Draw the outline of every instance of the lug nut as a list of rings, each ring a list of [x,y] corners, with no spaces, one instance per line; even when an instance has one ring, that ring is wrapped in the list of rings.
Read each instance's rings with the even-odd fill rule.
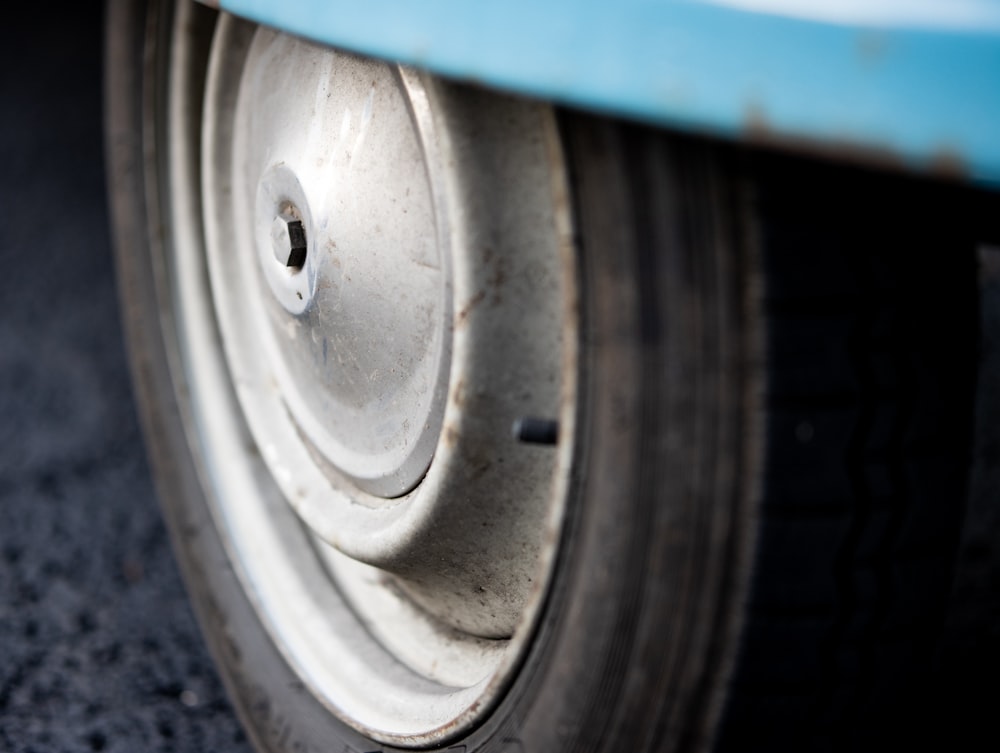
[[[277,215],[272,224],[272,246],[275,260],[288,268],[299,269],[304,265],[307,252],[307,246],[304,228],[301,221],[281,215]]]

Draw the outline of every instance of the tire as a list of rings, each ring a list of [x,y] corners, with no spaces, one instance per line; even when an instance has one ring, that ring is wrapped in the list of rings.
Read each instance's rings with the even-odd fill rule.
[[[480,264],[497,286],[490,309],[506,312],[486,326],[456,292],[455,327],[500,326],[561,296],[550,317],[516,320],[471,369],[482,388],[459,407],[464,415],[493,410],[552,348],[532,349],[555,326],[558,446],[509,449],[493,425],[470,446],[476,425],[460,424],[455,494],[478,500],[477,472],[531,455],[506,481],[530,478],[541,509],[483,523],[534,528],[525,541],[540,553],[526,566],[539,585],[487,608],[517,606],[506,621],[440,595],[441,582],[457,593],[467,586],[460,563],[443,576],[427,563],[454,557],[473,519],[454,512],[458,532],[421,540],[421,552],[369,556],[389,579],[351,599],[351,571],[334,569],[329,608],[374,653],[333,679],[376,698],[411,658],[412,646],[365,601],[389,590],[457,643],[501,647],[487,683],[441,721],[430,708],[404,720],[352,713],[349,698],[327,695],[268,599],[228,501],[226,476],[246,475],[298,532],[323,528],[306,507],[292,515],[270,462],[255,403],[232,397],[219,410],[201,380],[216,379],[230,391],[254,359],[232,343],[239,317],[226,312],[217,245],[227,230],[222,194],[176,176],[203,174],[241,126],[210,111],[234,91],[204,82],[228,64],[218,40],[236,40],[249,61],[258,31],[199,6],[121,2],[110,5],[107,66],[109,171],[122,305],[140,410],[173,544],[207,641],[243,722],[259,751],[389,751],[422,748],[499,753],[854,748],[897,731],[907,692],[933,682],[931,658],[957,601],[950,588],[971,530],[962,526],[973,450],[979,339],[975,250],[992,198],[937,184],[747,149],[516,100],[424,76],[414,79],[453,153],[471,161],[443,185],[460,184],[461,218],[499,247],[525,232],[548,250],[552,287],[531,287],[522,268],[513,285],[470,247],[456,251],[455,270]],[[439,443],[423,476],[389,492],[357,471],[342,471],[367,494],[395,499],[425,485],[448,449]],[[524,149],[546,149],[548,170],[525,187],[500,166]],[[220,420],[238,425],[240,456],[220,466],[213,443]],[[325,574],[314,536],[279,566]],[[514,197],[547,181],[550,214],[522,215]],[[184,269],[192,263],[215,299],[194,314]],[[538,130],[492,130],[481,113],[501,112]],[[177,118],[172,98],[186,86],[207,92]],[[487,537],[469,570],[502,550]],[[452,689],[429,669],[421,683]],[[452,427],[448,403],[439,434]],[[328,650],[341,667],[354,658]],[[334,544],[353,557],[354,541]],[[410,86],[405,69],[390,80]],[[943,220],[934,207],[956,208]]]
[[[923,749],[937,733],[954,740],[953,715],[943,712],[957,687],[986,677],[985,665],[949,666],[941,651],[948,640],[966,641],[989,625],[985,605],[997,602],[995,592],[973,607],[952,585],[961,577],[958,553],[984,533],[965,512],[984,415],[977,416],[976,393],[990,392],[993,377],[979,365],[981,326],[977,252],[994,221],[982,210],[997,198],[900,176],[772,157],[756,181],[754,207],[761,234],[768,347],[766,455],[754,576],[746,607],[741,649],[718,742],[720,750],[867,750],[906,744]],[[970,607],[979,613],[955,633],[951,613]]]

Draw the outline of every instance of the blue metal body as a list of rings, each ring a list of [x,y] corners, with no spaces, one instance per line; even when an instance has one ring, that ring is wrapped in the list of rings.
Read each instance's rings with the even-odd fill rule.
[[[901,164],[914,169],[959,172],[976,182],[1000,185],[1000,0],[507,0],[221,0],[224,9],[325,43],[526,94],[658,123],[732,137],[788,143]]]

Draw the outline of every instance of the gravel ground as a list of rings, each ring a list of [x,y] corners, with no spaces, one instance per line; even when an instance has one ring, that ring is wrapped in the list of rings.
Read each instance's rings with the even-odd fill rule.
[[[6,38],[0,66],[0,320],[0,750],[12,753],[63,751],[188,751],[224,753],[250,751],[205,650],[185,597],[157,508],[132,403],[117,312],[104,197],[100,112],[101,7],[100,3],[15,4],[5,9]]]

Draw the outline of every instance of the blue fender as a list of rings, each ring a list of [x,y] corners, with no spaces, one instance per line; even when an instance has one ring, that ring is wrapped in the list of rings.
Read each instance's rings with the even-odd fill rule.
[[[914,170],[957,174],[975,182],[1000,185],[1000,0],[588,0],[221,0],[225,10],[334,46],[422,67],[438,73],[543,98],[660,124],[742,139],[800,145],[846,157],[892,163]]]

